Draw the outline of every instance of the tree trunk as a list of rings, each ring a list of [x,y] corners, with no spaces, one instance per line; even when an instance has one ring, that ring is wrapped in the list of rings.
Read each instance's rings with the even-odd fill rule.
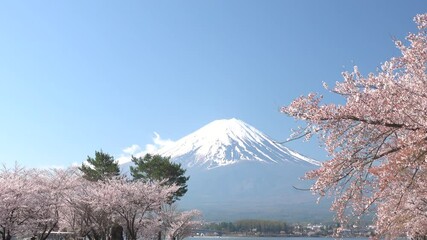
[[[123,227],[118,224],[114,224],[111,229],[111,240],[123,240]]]

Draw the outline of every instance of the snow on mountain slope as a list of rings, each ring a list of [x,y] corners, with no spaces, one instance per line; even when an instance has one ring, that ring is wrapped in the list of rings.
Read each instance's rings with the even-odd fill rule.
[[[179,207],[185,210],[197,208],[202,211],[205,219],[211,221],[225,221],[238,220],[243,218],[254,219],[277,219],[293,221],[305,221],[308,215],[312,221],[314,216],[323,219],[330,219],[328,207],[319,207],[316,203],[316,199],[310,192],[297,190],[295,187],[302,189],[309,188],[311,183],[300,179],[306,172],[317,168],[321,164],[279,144],[258,130],[242,121],[234,119],[216,120],[177,141],[168,144],[151,154],[159,154],[163,156],[171,156],[172,161],[180,163],[187,170],[185,175],[190,176],[188,183],[188,192],[179,202]],[[121,165],[122,172],[129,173],[129,167],[134,163],[128,162]]]
[[[172,144],[159,149],[156,153],[165,156],[171,156],[172,160],[180,163],[185,167],[203,166],[209,169],[235,164],[244,161],[268,163],[272,164],[289,162],[306,165],[321,165],[318,161],[305,157],[277,143],[261,132],[248,124],[238,119],[233,118],[226,120],[217,120],[210,123]]]

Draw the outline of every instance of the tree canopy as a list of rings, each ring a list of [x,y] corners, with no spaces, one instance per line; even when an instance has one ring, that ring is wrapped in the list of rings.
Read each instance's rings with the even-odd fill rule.
[[[159,232],[171,238],[181,239],[189,235],[189,230],[198,222],[192,221],[201,214],[196,210],[181,212],[173,208],[162,209],[179,186],[165,186],[156,181],[146,182],[140,180],[130,181],[123,177],[114,178],[103,181],[93,181],[83,178],[81,172],[76,169],[54,169],[50,170],[28,169],[16,166],[14,169],[0,168],[0,190],[2,194],[0,198],[0,239],[5,240],[31,238],[42,240],[52,237],[52,231],[66,232],[70,238],[97,240],[110,239],[108,235],[113,233],[115,228],[123,229],[127,239],[155,239]],[[122,235],[122,231],[115,231],[119,233],[118,240]]]
[[[132,157],[132,162],[136,165],[130,167],[131,176],[135,179],[141,179],[144,181],[164,181],[164,184],[169,185],[175,185],[180,187],[175,193],[171,201],[173,202],[180,199],[187,191],[187,182],[190,178],[185,176],[186,170],[182,168],[181,164],[177,163],[171,162],[170,157],[163,157],[159,155],[153,155],[147,154],[143,157]]]
[[[79,170],[83,173],[83,177],[88,180],[92,181],[96,181],[110,179],[113,177],[120,175],[120,170],[118,164],[115,160],[113,156],[103,152],[102,151],[95,151],[95,158],[88,156],[87,159],[87,164],[83,163]]]
[[[306,122],[306,126],[294,132],[293,137],[310,137],[314,134],[318,134],[325,145],[331,159],[323,163],[319,169],[308,173],[306,178],[317,179],[311,189],[322,196],[329,194],[336,197],[332,207],[337,213],[337,219],[344,223],[353,216],[357,217],[367,212],[376,212],[376,227],[378,236],[395,238],[404,233],[411,237],[427,237],[427,77],[426,73],[427,63],[427,13],[414,17],[420,31],[415,34],[411,33],[407,37],[408,45],[399,40],[394,42],[403,55],[385,62],[377,73],[373,73],[363,76],[355,66],[353,72],[343,72],[344,81],[336,84],[332,91],[346,99],[343,105],[321,104],[322,97],[314,93],[296,99],[288,106],[282,108],[282,112]]]

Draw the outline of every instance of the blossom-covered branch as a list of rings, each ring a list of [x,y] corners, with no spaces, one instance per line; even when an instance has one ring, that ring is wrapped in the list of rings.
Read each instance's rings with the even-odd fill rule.
[[[392,59],[382,64],[380,72],[363,77],[356,66],[351,73],[347,72],[343,73],[344,81],[337,84],[331,91],[345,98],[345,105],[321,104],[322,97],[312,93],[305,97],[296,98],[289,106],[281,108],[282,112],[306,122],[306,126],[294,132],[293,137],[303,136],[311,138],[312,133],[318,133],[332,159],[323,163],[320,169],[307,173],[306,178],[316,179],[316,183],[312,186],[312,190],[322,195],[329,194],[336,197],[332,208],[337,211],[337,219],[343,223],[347,222],[351,216],[358,216],[370,210],[376,210],[376,224],[378,236],[396,237],[404,233],[411,237],[427,236],[427,77],[426,73],[427,63],[427,13],[414,17],[420,31],[415,34],[409,34],[407,40],[410,45],[406,46],[400,41],[394,41],[403,55]]]

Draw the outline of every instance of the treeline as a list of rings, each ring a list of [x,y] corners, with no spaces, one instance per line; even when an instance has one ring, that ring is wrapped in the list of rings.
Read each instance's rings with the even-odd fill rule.
[[[183,212],[177,210],[173,204],[186,192],[188,177],[184,176],[185,170],[179,165],[172,163],[166,158],[156,155],[152,156],[147,154],[144,158],[133,158],[135,165],[131,170],[132,179],[121,175],[118,164],[113,157],[102,152],[95,152],[95,158],[90,157],[79,168],[59,169],[36,169],[17,166],[11,169],[6,168],[0,169],[0,239],[7,240],[29,238],[37,240],[47,240],[52,232],[65,232],[74,239],[81,238],[92,240],[123,240],[125,236],[127,240],[148,239],[170,239],[181,240],[191,234],[191,228],[199,222],[193,220],[201,214],[195,210]]]
[[[225,233],[239,233],[256,232],[276,234],[285,233],[289,233],[292,231],[292,227],[285,222],[281,221],[265,220],[260,220],[248,219],[246,220],[241,220],[233,222],[210,223],[205,226],[206,230],[210,230]]]

